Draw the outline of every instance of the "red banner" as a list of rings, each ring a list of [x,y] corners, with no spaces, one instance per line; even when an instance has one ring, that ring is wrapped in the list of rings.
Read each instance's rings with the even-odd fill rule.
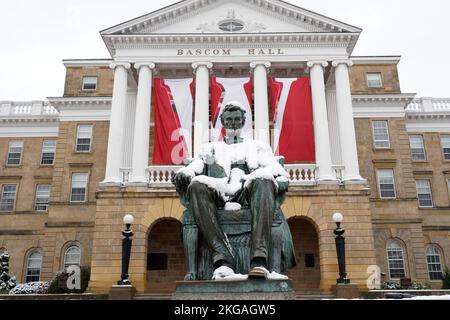
[[[249,137],[253,137],[253,129],[251,105],[252,97],[252,83],[250,77],[242,78],[225,78],[211,77],[211,120],[212,124],[211,133],[211,141],[216,141],[223,140],[224,132],[220,119],[220,115],[223,107],[225,107],[229,102],[234,101],[240,102],[246,110],[246,121],[242,132]]]
[[[171,164],[182,164],[184,160],[192,155],[192,121],[193,99],[193,79],[166,79],[154,78],[154,84],[155,106],[155,138],[152,164],[156,165]]]
[[[310,77],[301,77],[297,78],[269,78],[270,90],[270,97],[273,116],[274,127],[273,138],[273,149],[275,154],[284,156],[286,163],[305,162],[315,162],[314,134],[313,127],[312,104],[310,84]]]

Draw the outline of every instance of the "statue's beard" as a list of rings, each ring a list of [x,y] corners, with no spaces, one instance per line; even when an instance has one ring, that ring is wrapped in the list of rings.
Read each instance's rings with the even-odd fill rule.
[[[240,129],[226,129],[226,136],[228,141],[239,140],[240,140],[242,132],[242,128],[238,128]]]
[[[226,129],[226,136],[229,137],[233,137],[235,136],[240,137],[241,135],[242,130],[241,128],[239,129]]]

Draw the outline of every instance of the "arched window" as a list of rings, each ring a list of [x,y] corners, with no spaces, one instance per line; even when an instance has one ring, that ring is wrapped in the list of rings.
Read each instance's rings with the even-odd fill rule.
[[[66,268],[71,265],[76,265],[80,266],[81,251],[79,247],[75,245],[73,245],[68,247],[65,251],[64,256],[64,268]]]
[[[0,255],[1,255],[7,251],[5,248],[0,248]]]
[[[427,264],[429,279],[432,280],[441,280],[442,278],[442,274],[441,255],[440,251],[438,247],[434,245],[431,245],[427,247],[426,252],[426,256]]]
[[[42,255],[40,251],[34,250],[28,255],[25,282],[33,282],[38,281],[40,280],[40,276],[42,263]]]
[[[405,271],[404,254],[404,250],[402,244],[397,240],[389,240],[387,244],[387,255],[389,267],[389,273],[391,279],[398,279],[405,278],[406,273]]]

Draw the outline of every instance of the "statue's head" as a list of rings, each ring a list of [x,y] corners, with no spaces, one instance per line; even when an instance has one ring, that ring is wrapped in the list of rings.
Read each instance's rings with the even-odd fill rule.
[[[245,114],[246,112],[244,108],[241,103],[233,101],[226,104],[221,113],[220,117],[222,125],[226,130],[238,130],[244,127],[245,121]]]

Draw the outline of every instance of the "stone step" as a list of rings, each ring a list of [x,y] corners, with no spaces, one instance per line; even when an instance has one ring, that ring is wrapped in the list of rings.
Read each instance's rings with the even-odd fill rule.
[[[134,298],[134,300],[171,300],[172,298],[173,293],[172,292],[168,293],[164,292],[166,293],[149,293],[137,294]]]
[[[333,299],[334,297],[333,293],[329,292],[324,292],[320,290],[315,290],[313,289],[309,290],[295,291],[295,300],[316,300],[329,299]]]

